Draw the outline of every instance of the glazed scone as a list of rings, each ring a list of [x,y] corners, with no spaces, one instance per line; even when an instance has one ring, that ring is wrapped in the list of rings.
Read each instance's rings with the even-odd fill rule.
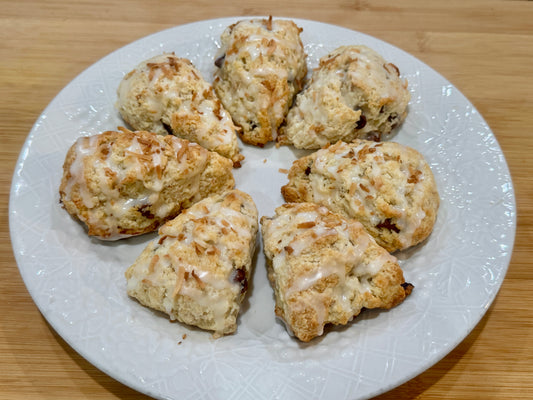
[[[393,142],[385,142],[379,143],[357,139],[352,143],[339,142],[332,146],[317,151],[294,162],[288,174],[289,183],[281,188],[284,199],[288,202],[314,202],[346,216],[359,220],[380,245],[391,252],[408,248],[421,242],[429,236],[434,226],[439,205],[439,197],[433,174],[428,164],[420,153],[409,147]]]
[[[221,195],[214,195],[197,203],[161,227],[159,231],[159,238],[150,243],[135,262],[126,272],[128,294],[145,306],[164,312],[172,319],[207,330],[213,331],[216,337],[234,332],[237,328],[237,319],[242,301],[245,297],[250,277],[258,227],[258,218],[256,206],[249,195],[238,190],[233,190]]]
[[[215,64],[217,68],[213,85],[217,94],[237,125],[242,128],[241,137],[244,142],[255,145],[262,146],[268,142],[276,139],[279,127],[285,119],[294,97],[301,89],[307,72],[306,57],[300,37],[301,28],[289,20],[274,20],[270,19],[244,20],[230,26],[221,34],[221,47],[216,56]]]
[[[377,52],[365,46],[342,46],[320,59],[318,68],[313,71],[310,81],[304,90],[299,93],[278,138],[279,144],[291,144],[300,149],[318,149],[327,144],[333,144],[340,140],[349,142],[356,138],[370,139],[378,141],[385,137],[405,119],[410,98],[406,80],[401,80],[398,68],[393,64],[384,60]]]
[[[347,324],[365,308],[380,308],[389,309],[401,303],[414,287],[405,282],[403,273],[395,258],[375,243],[374,239],[367,233],[359,222],[331,212],[326,208],[312,203],[293,203],[284,205],[276,209],[276,215],[272,218],[261,218],[264,252],[267,259],[268,275],[275,292],[275,314],[284,320],[296,337],[305,342],[322,335],[325,324],[342,325]]]
[[[59,190],[61,203],[68,212],[87,226],[89,235],[106,240],[114,240],[153,231],[168,220],[175,217],[180,211],[211,194],[220,193],[233,188],[232,161],[193,143],[170,135],[164,136],[142,131],[134,132],[123,129],[119,131],[109,131],[93,136],[79,138],[68,151],[63,167],[63,175]]]
[[[237,167],[244,158],[239,152],[236,128],[229,113],[225,110],[210,84],[204,80],[200,73],[188,59],[180,58],[172,54],[166,53],[152,58],[141,63],[124,77],[118,88],[117,107],[122,117],[133,129],[154,132],[161,134],[169,133],[199,144],[209,150],[214,151],[231,159]]]

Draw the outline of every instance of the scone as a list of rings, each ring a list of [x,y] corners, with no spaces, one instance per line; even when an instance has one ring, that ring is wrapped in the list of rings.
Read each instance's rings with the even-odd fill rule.
[[[394,257],[375,243],[374,239],[367,233],[359,222],[331,212],[326,208],[312,203],[293,203],[284,205],[276,209],[276,215],[272,218],[261,218],[264,252],[267,259],[268,275],[275,292],[275,314],[284,320],[297,338],[305,342],[322,335],[325,324],[345,325],[366,308],[380,308],[389,309],[401,303],[414,287],[405,282],[402,271]]]
[[[230,26],[221,34],[221,47],[216,56],[215,64],[218,68],[215,73],[214,87],[225,108],[229,111],[236,124],[242,128],[241,137],[244,142],[255,145],[262,146],[268,142],[276,139],[279,127],[285,119],[294,97],[301,89],[307,72],[306,57],[299,35],[302,29],[289,20],[274,20],[270,19],[244,20]]]
[[[282,129],[277,141],[281,144],[291,144],[300,149],[317,149],[340,140],[349,142],[356,138],[370,139],[378,141],[384,138],[403,121],[406,115],[410,94],[407,88],[407,81],[400,78],[400,72],[395,65],[385,60],[373,50],[365,46],[342,46],[321,59],[318,68],[313,71],[310,82],[296,98],[295,105],[288,114],[286,124]]]
[[[150,243],[135,262],[126,272],[128,294],[145,306],[164,312],[172,319],[207,330],[213,331],[216,337],[234,332],[237,328],[237,319],[242,301],[245,297],[250,277],[258,227],[256,206],[250,196],[238,190],[233,190],[221,195],[214,195],[197,203],[161,227],[159,231],[159,238]]]
[[[346,216],[358,219],[380,245],[391,252],[408,248],[421,242],[429,236],[434,226],[439,205],[439,197],[433,174],[428,164],[420,153],[409,147],[393,142],[385,142],[379,143],[357,139],[352,143],[339,142],[332,146],[317,151],[294,162],[288,174],[289,183],[281,188],[284,199],[288,202],[314,202]]]
[[[68,151],[63,167],[63,175],[59,190],[61,203],[68,212],[87,226],[89,235],[106,240],[114,240],[155,230],[166,221],[176,216],[180,211],[211,194],[220,193],[233,188],[232,161],[193,143],[170,135],[164,136],[142,131],[134,132],[124,129],[120,132],[109,131],[93,136],[79,138]]]
[[[237,167],[244,158],[239,152],[236,128],[229,113],[225,110],[210,84],[204,80],[200,73],[189,60],[167,53],[152,58],[141,63],[124,77],[118,88],[117,107],[123,119],[135,130],[142,130],[164,134],[169,133],[199,144],[209,150],[214,151],[231,159]]]

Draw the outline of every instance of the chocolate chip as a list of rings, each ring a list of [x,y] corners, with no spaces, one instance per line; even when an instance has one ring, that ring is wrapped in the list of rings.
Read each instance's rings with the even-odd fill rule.
[[[386,229],[396,232],[394,233],[399,233],[400,231],[400,229],[393,223],[391,218],[388,218],[376,225],[376,228],[381,229]]]
[[[305,175],[308,176],[311,172],[311,168],[309,165],[305,170]]]
[[[357,130],[361,129],[365,127],[367,122],[366,117],[362,114],[361,114],[359,119],[356,124],[356,128]]]
[[[162,121],[161,122],[164,128],[167,132],[168,134],[172,135],[173,133],[171,126],[167,124]]]
[[[248,285],[248,284],[245,271],[241,268],[234,270],[233,282],[241,284],[241,293],[243,294],[247,291]]]
[[[226,56],[225,54],[215,60],[214,64],[219,68],[221,68],[225,60],[225,56]]]
[[[410,283],[405,282],[400,285],[402,286],[404,290],[406,295],[412,294],[411,293],[414,288],[414,285],[413,285]]]
[[[143,205],[138,208],[138,212],[144,217],[148,219],[154,219],[154,216],[149,209],[151,205],[150,204],[146,204],[144,205]]]
[[[388,122],[392,123],[391,124],[391,129],[393,129],[399,125],[399,115],[396,113],[391,113],[388,118]]]

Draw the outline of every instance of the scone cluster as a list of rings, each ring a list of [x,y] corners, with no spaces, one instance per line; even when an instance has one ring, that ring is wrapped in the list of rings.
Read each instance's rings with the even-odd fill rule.
[[[433,229],[440,200],[430,166],[416,150],[393,142],[383,142],[405,118],[410,97],[406,80],[401,78],[399,69],[370,48],[360,45],[342,46],[323,57],[309,75],[300,27],[288,20],[269,19],[242,20],[226,28],[221,37],[221,45],[213,61],[216,67],[211,85],[189,60],[168,52],[143,61],[125,75],[117,89],[117,108],[127,128],[121,127],[92,136],[79,138],[67,151],[59,190],[62,207],[86,227],[88,235],[102,240],[116,240],[155,231],[159,233],[126,271],[127,293],[142,305],[165,313],[173,320],[214,332],[215,337],[236,332],[238,316],[252,275],[257,236],[261,234],[269,279],[274,292],[276,315],[285,321],[290,332],[305,342],[323,334],[325,325],[345,325],[366,308],[391,308],[401,303],[412,291],[393,253],[424,242]],[[309,150],[309,154],[293,162],[281,193],[286,203],[276,208],[275,215],[260,217],[252,196],[236,188],[232,169],[242,167],[244,158],[239,148],[239,139],[246,144],[262,147],[270,142]]]

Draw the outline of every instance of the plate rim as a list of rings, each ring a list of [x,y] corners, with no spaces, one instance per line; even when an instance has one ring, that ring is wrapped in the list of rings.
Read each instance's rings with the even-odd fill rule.
[[[121,383],[138,391],[159,399],[160,394],[152,392],[150,388],[128,380],[126,376],[115,373],[97,360],[92,354],[87,354],[68,337],[61,333],[62,329],[49,319],[31,290],[27,275],[21,266],[22,258],[16,247],[21,239],[15,231],[14,213],[15,209],[14,203],[17,197],[16,188],[20,176],[36,133],[36,128],[39,122],[55,104],[63,92],[67,90],[70,85],[83,78],[87,71],[107,59],[112,57],[118,52],[129,46],[133,46],[154,37],[167,34],[175,30],[185,29],[200,24],[217,24],[229,21],[235,22],[239,20],[257,18],[269,18],[264,16],[232,16],[194,21],[164,29],[147,35],[121,46],[104,56],[85,68],[65,85],[49,102],[36,119],[23,144],[14,167],[11,181],[8,207],[10,240],[17,267],[29,294],[41,314],[58,335],[75,351],[94,366]],[[512,199],[510,220],[509,243],[509,250],[506,256],[501,258],[503,267],[501,279],[497,283],[493,294],[485,305],[484,310],[475,318],[475,322],[465,329],[465,334],[458,335],[450,346],[443,348],[431,362],[421,370],[405,376],[404,379],[388,385],[384,390],[378,389],[371,396],[386,392],[401,385],[427,370],[439,362],[457,347],[475,328],[483,318],[491,307],[500,290],[509,268],[516,238],[517,218],[517,209],[516,194],[512,176],[505,156],[496,136],[483,116],[465,95],[443,75],[427,64],[399,47],[384,40],[350,28],[320,21],[282,16],[273,16],[274,19],[282,19],[293,20],[298,26],[303,22],[307,24],[318,24],[342,29],[383,43],[403,53],[404,56],[415,60],[452,85],[456,91],[472,108],[487,127],[502,157],[501,163],[509,179],[509,196],[505,199],[508,204]]]

